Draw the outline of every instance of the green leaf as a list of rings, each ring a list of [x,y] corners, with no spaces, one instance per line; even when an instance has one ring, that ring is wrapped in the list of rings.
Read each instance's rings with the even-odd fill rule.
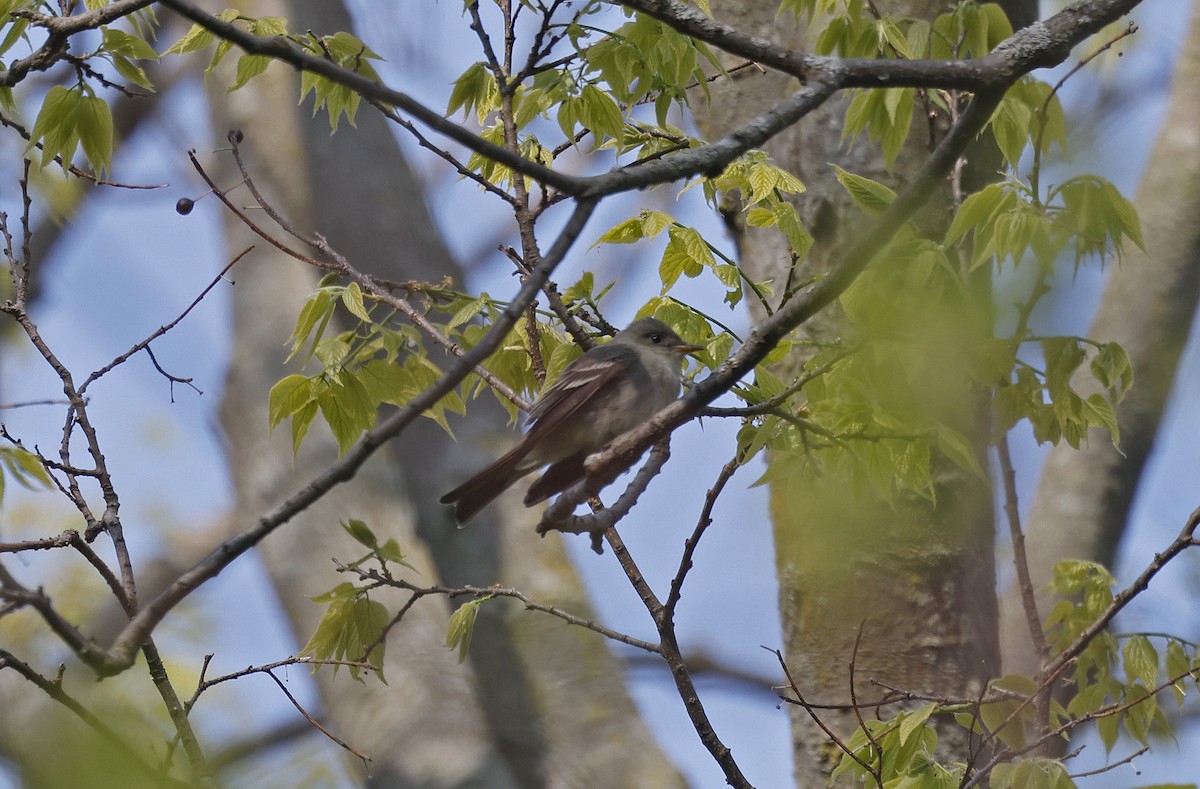
[[[1119,452],[1120,446],[1119,426],[1112,405],[1100,393],[1092,393],[1087,399],[1083,401],[1084,415],[1088,425],[1102,428],[1108,431],[1111,435],[1113,445]]]
[[[252,26],[252,32],[257,35],[265,37],[284,36],[288,35],[287,24],[287,20],[279,16],[265,16],[256,19]]]
[[[1071,779],[1067,770],[1060,761],[1040,757],[1018,761],[1013,768],[1009,786],[1022,789],[1074,789],[1076,785]]]
[[[1100,736],[1101,740],[1105,747],[1106,753],[1111,753],[1119,737],[1119,728],[1121,720],[1119,716],[1114,714],[1102,717],[1097,720],[1097,732]]]
[[[184,54],[200,50],[212,43],[215,37],[208,29],[198,24],[193,24],[181,39],[166,50],[163,54]]]
[[[1046,383],[1051,395],[1057,402],[1069,386],[1070,378],[1085,358],[1084,353],[1077,339],[1070,337],[1053,337],[1042,340],[1041,344],[1046,366]]]
[[[320,341],[326,326],[332,314],[336,301],[333,294],[329,289],[321,288],[310,297],[302,308],[297,320],[297,324],[288,342],[293,349],[285,361],[291,361],[299,351],[310,334],[320,321],[320,325],[313,339],[313,347]]]
[[[1006,192],[1001,184],[990,184],[981,190],[967,196],[957,210],[945,237],[945,244],[950,245],[966,234],[982,226],[997,209]]]
[[[218,43],[208,65],[205,69],[204,75],[205,85],[207,86],[209,80],[224,57],[232,48],[232,42],[223,38]]]
[[[147,90],[153,92],[154,88],[148,77],[143,69],[135,64],[127,57],[120,55],[112,55],[111,58],[114,66],[121,75],[127,80]]]
[[[5,24],[12,24],[8,31],[0,41],[0,56],[15,44],[25,38],[25,33],[31,21],[25,18],[15,19],[7,18]],[[0,18],[6,18],[8,12],[0,13]]]
[[[398,543],[394,538],[389,538],[383,545],[378,548],[377,553],[379,557],[382,561],[396,563],[416,572],[416,568],[406,560],[406,556],[402,552]]]
[[[362,383],[355,376],[343,375],[331,380],[329,387],[317,395],[317,402],[322,414],[333,433],[339,445],[339,455],[344,454],[358,439],[360,435],[374,424],[375,416],[375,406]]]
[[[783,232],[788,241],[790,249],[796,256],[799,261],[806,258],[814,241],[813,237],[803,225],[796,209],[791,203],[781,200],[774,204],[773,209],[777,225]]]
[[[1010,167],[1016,168],[1032,131],[1034,116],[1033,109],[1026,104],[1022,95],[1015,91],[1008,93],[993,113],[990,123],[997,144]]]
[[[27,489],[34,490],[38,487],[45,488],[52,488],[54,483],[41,461],[37,456],[20,447],[0,447],[0,501],[2,501],[6,482],[6,476],[10,476]]]
[[[619,106],[610,96],[593,85],[586,85],[581,95],[583,113],[582,120],[585,126],[591,130],[599,142],[601,137],[611,137],[620,143],[623,137],[624,119]]]
[[[360,660],[368,645],[376,644],[365,657],[370,664],[378,669],[382,668],[384,656],[384,643],[380,638],[389,618],[383,605],[370,600],[363,591],[354,588],[352,584],[344,583],[328,593],[311,598],[317,603],[329,603],[314,633],[300,653],[321,660]],[[354,679],[361,681],[362,670],[352,666],[349,671]]]
[[[849,194],[856,205],[869,215],[873,217],[879,216],[890,204],[897,194],[887,186],[867,178],[850,173],[837,165],[830,163],[835,171],[836,177]]]
[[[375,359],[360,368],[355,376],[365,389],[369,400],[374,403],[385,403],[400,406],[409,401],[417,392],[417,384],[404,367],[388,359]]]
[[[341,297],[341,301],[348,311],[356,317],[368,324],[372,323],[370,315],[365,306],[362,290],[357,282],[351,282],[342,292]]]
[[[76,118],[77,130],[84,152],[96,173],[102,176],[109,170],[113,146],[113,122],[110,108],[107,102],[95,96],[82,96],[79,101]]]
[[[661,231],[674,223],[674,218],[662,212],[645,210],[641,212],[637,216],[624,221],[605,232],[592,246],[592,249],[604,243],[617,243],[622,244],[635,242],[644,238],[652,238],[658,235]]]
[[[1158,656],[1157,651],[1146,636],[1135,636],[1126,640],[1122,653],[1124,672],[1129,680],[1138,680],[1147,688],[1156,687],[1158,674]]]
[[[939,450],[956,465],[984,480],[988,479],[978,460],[978,456],[974,447],[966,436],[944,425],[940,425],[937,429],[937,445]]]
[[[1127,237],[1135,243],[1140,249],[1145,250],[1141,229],[1140,219],[1133,204],[1120,193],[1112,183],[1105,181],[1101,187],[1108,199],[1108,215],[1110,232],[1113,238],[1117,240],[1122,237]]]
[[[447,325],[447,330],[454,329],[468,322],[487,309],[491,302],[489,297],[485,294],[475,299],[468,301],[454,313]]]
[[[911,712],[903,713],[899,726],[899,737],[901,745],[906,743],[915,731],[923,728],[930,717],[937,707],[936,703],[930,702]]]
[[[157,60],[159,55],[150,44],[141,38],[116,28],[106,27],[102,29],[102,49],[110,53],[117,54],[140,60]]]
[[[239,58],[236,70],[236,76],[232,85],[228,88],[227,92],[231,93],[243,87],[252,79],[262,74],[274,60],[269,56],[246,54]]]
[[[336,601],[340,601],[352,599],[358,595],[359,591],[352,582],[347,581],[339,584],[327,592],[308,596],[311,601],[320,604],[326,604]]]
[[[268,399],[269,407],[269,426],[272,430],[279,422],[300,410],[314,400],[314,389],[312,380],[302,375],[294,374],[285,377],[279,381],[271,388]]]
[[[483,62],[475,62],[455,81],[445,114],[452,115],[460,108],[468,115],[475,107],[481,120],[498,105],[498,93],[493,76]]]
[[[341,524],[344,530],[353,538],[358,542],[368,548],[374,550],[379,547],[377,537],[369,527],[361,520],[355,519],[351,519]]]
[[[1186,696],[1185,683],[1186,675],[1191,674],[1191,662],[1182,644],[1174,639],[1168,640],[1165,663],[1168,679],[1172,681],[1172,690],[1178,704],[1182,707]]]
[[[318,406],[316,401],[312,400],[293,415],[291,425],[293,455],[296,456],[309,427],[317,412]]]
[[[664,294],[672,287],[681,275],[693,278],[699,275],[706,266],[711,267],[715,266],[715,260],[703,237],[693,228],[674,226],[669,229],[669,241],[664,251],[659,270]]]
[[[765,162],[752,162],[746,171],[746,177],[751,188],[750,205],[755,205],[773,194],[777,181],[776,169]]]
[[[379,678],[386,683],[383,672],[383,666],[385,655],[386,640],[381,640],[389,618],[386,608],[381,603],[364,598],[356,602],[354,610],[355,624],[360,645],[358,649],[359,657],[368,644],[375,644],[365,656],[367,661],[377,670]],[[351,667],[351,675],[357,679],[356,669]]]
[[[39,141],[43,147],[41,166],[45,167],[57,156],[61,157],[64,167],[69,166],[78,145],[77,115],[82,93],[80,89],[69,89],[63,86],[54,86],[46,94],[31,132],[30,146]]]
[[[577,282],[564,291],[563,296],[564,302],[568,304],[579,301],[588,300],[592,298],[594,287],[594,274],[589,271],[585,271]]]
[[[466,602],[453,612],[449,620],[446,644],[447,649],[458,649],[458,659],[460,663],[464,661],[468,651],[480,605],[488,600],[492,599],[492,595],[483,597]]]

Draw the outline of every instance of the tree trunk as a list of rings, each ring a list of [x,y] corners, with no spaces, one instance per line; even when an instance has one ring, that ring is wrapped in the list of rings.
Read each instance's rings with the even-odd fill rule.
[[[478,620],[468,663],[459,666],[444,645],[450,604],[431,597],[414,606],[388,640],[385,686],[371,680],[364,686],[324,670],[317,677],[333,731],[373,758],[367,781],[378,786],[678,786],[681,780],[646,731],[626,692],[620,668],[597,635],[498,600],[485,606]],[[330,558],[353,559],[360,550],[337,525],[348,518],[361,518],[383,539],[395,537],[419,572],[417,583],[502,583],[523,588],[542,601],[588,616],[585,595],[557,539],[538,539],[524,511],[482,518],[462,532],[435,499],[470,468],[482,465],[481,439],[489,433],[507,432],[498,409],[476,408],[456,426],[457,446],[429,421],[415,424],[342,486],[262,545],[262,556],[301,643],[313,632],[322,609],[304,597],[346,580],[335,573]],[[360,269],[399,280],[461,278],[420,198],[422,189],[405,163],[387,125],[372,108],[364,106],[356,125],[331,136],[324,115],[309,123],[296,108],[297,81],[285,68],[277,66],[217,106],[216,130],[239,127],[247,134],[243,146],[259,187],[295,225],[322,233]],[[314,287],[316,274],[260,245],[240,267],[235,292],[236,346],[222,412],[239,504],[234,524],[243,524],[299,487],[337,455],[326,431],[314,428],[294,463],[286,428],[267,436],[267,391],[290,370],[280,363],[301,303]],[[285,15],[294,29],[330,33],[352,27],[342,3],[294,3],[286,7],[263,0],[245,13]],[[247,230],[234,220],[228,228],[230,250],[248,246]],[[394,612],[403,599],[385,601]]]
[[[788,459],[774,453],[768,460],[786,660],[800,691],[811,704],[869,704],[887,695],[890,688],[961,698],[976,697],[997,673],[998,659],[992,496],[988,482],[941,462],[934,465],[935,502],[903,493],[890,502],[832,475],[816,479],[791,472]],[[773,162],[798,176],[808,188],[795,202],[816,242],[796,281],[820,275],[856,241],[865,217],[835,178],[830,163],[901,189],[927,157],[948,122],[944,117],[929,119],[919,97],[909,140],[890,173],[885,169],[877,147],[866,140],[842,141],[842,123],[850,97],[841,95],[767,146]],[[969,436],[983,459],[988,435],[986,404],[962,372],[991,332],[990,288],[985,280],[951,313],[931,306],[923,325],[914,328],[929,358],[924,376],[912,370],[893,395]],[[696,109],[709,138],[778,101],[795,87],[791,80],[748,72],[731,86],[718,81],[711,105]],[[796,779],[799,787],[823,787],[842,755],[806,711],[792,705]],[[793,264],[780,232],[735,226],[741,264],[755,280],[772,280],[778,295]],[[751,2],[725,2],[713,11],[742,30],[776,40],[790,40],[802,51],[814,50],[804,31],[785,32],[773,6]],[[799,330],[803,339],[827,343],[844,336],[848,326],[834,309]],[[939,753],[954,760],[964,760],[970,748],[965,730],[951,723],[939,729]],[[818,712],[844,741],[874,709]],[[949,189],[923,210],[918,222],[936,227],[949,219]],[[922,2],[881,7],[882,12],[930,18],[936,13]],[[786,383],[812,353],[802,344],[780,373]],[[883,707],[879,714],[892,718],[899,708]]]

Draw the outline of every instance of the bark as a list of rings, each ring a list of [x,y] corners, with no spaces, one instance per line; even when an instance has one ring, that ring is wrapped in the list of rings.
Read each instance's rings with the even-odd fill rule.
[[[450,605],[429,597],[414,607],[388,640],[386,687],[370,681],[364,686],[323,671],[317,679],[333,730],[374,759],[364,780],[378,786],[677,786],[680,780],[640,721],[624,688],[620,668],[598,636],[498,601],[485,606],[477,624],[469,661],[461,666],[443,645]],[[456,446],[433,423],[414,424],[388,452],[375,456],[352,483],[342,486],[261,548],[263,560],[301,643],[314,631],[321,609],[304,597],[340,583],[329,558],[355,559],[358,550],[337,524],[350,517],[364,519],[382,539],[395,536],[421,574],[418,582],[516,585],[543,600],[588,616],[585,595],[557,539],[538,539],[524,510],[481,519],[460,532],[435,499],[467,470],[484,464],[481,449],[509,430],[484,398],[472,404],[472,416],[455,424]],[[279,209],[300,227],[321,232],[359,268],[395,279],[461,277],[420,197],[422,188],[405,163],[383,119],[365,106],[354,129],[345,126],[331,138],[324,116],[308,123],[296,108],[297,82],[290,71],[274,65],[265,77],[215,105],[217,134],[230,127],[243,128],[256,182]],[[236,345],[221,413],[238,497],[237,525],[296,488],[335,457],[333,444],[315,427],[294,463],[286,428],[266,437],[267,389],[284,374],[282,341],[289,335],[301,302],[313,289],[316,275],[260,246],[238,275],[235,299]],[[341,3],[261,3],[246,13],[279,14],[292,20],[292,29],[329,33],[352,26]],[[227,229],[231,251],[249,244],[244,228],[235,223]],[[403,599],[386,601],[393,612]]]
[[[998,656],[991,492],[987,483],[953,469],[937,467],[937,504],[903,495],[892,503],[876,500],[834,478],[802,486],[787,472],[786,459],[771,457],[771,515],[774,525],[786,661],[808,702],[843,703],[881,698],[885,686],[973,698],[997,672]],[[808,189],[796,203],[816,242],[796,281],[820,274],[856,241],[864,217],[834,178],[829,162],[897,188],[919,167],[946,126],[947,118],[926,119],[918,102],[912,134],[892,173],[887,172],[873,144],[842,141],[841,125],[850,96],[840,95],[766,146],[774,162],[800,177]],[[975,313],[949,318],[931,308],[927,328],[937,376],[904,394],[973,438],[982,458],[987,425],[982,400],[966,379],[953,374],[991,329],[988,282],[981,282],[970,303]],[[793,90],[794,83],[769,73],[715,88],[712,105],[698,109],[703,129],[710,138]],[[792,706],[796,782],[799,787],[824,787],[841,754],[805,711]],[[755,280],[771,279],[779,292],[792,264],[780,234],[742,227],[730,212],[741,263]],[[726,2],[713,11],[745,32],[813,50],[803,31],[785,32],[771,7],[751,2]],[[842,336],[846,328],[837,310],[831,310],[800,328],[803,338],[826,342]],[[969,746],[964,730],[952,725],[940,730],[939,752],[946,758],[965,760]],[[855,713],[820,712],[822,719],[845,739],[860,723]],[[935,226],[947,219],[949,193],[934,198],[917,222]],[[927,4],[889,4],[879,10],[886,14],[933,15]],[[783,366],[785,382],[800,367],[808,351],[801,350]],[[990,161],[993,153],[979,148],[973,158]],[[898,708],[887,708],[881,713],[890,718]],[[949,319],[940,333],[931,327]]]
[[[1043,615],[1054,603],[1047,589],[1056,561],[1072,558],[1090,559],[1111,566],[1160,423],[1200,295],[1200,157],[1200,134],[1194,120],[1200,116],[1200,16],[1195,13],[1178,62],[1167,114],[1148,163],[1136,201],[1146,250],[1130,249],[1121,263],[1112,267],[1103,296],[1087,336],[1102,341],[1118,341],[1129,354],[1136,377],[1132,390],[1116,411],[1121,441],[1119,452],[1106,434],[1096,429],[1085,446],[1077,451],[1062,443],[1050,451],[1028,518],[1026,535],[1031,577]],[[1020,604],[1019,590],[1013,589],[1003,598],[1002,625],[1005,672],[1035,672],[1028,625]],[[1086,398],[1095,385],[1085,373],[1073,384]]]

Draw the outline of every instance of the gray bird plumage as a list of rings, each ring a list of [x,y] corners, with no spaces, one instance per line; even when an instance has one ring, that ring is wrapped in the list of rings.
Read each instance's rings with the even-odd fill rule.
[[[585,476],[583,463],[587,456],[600,450],[613,439],[644,422],[679,396],[682,357],[701,348],[684,342],[670,327],[655,318],[642,318],[633,323],[607,343],[594,348],[569,364],[554,384],[545,391],[530,411],[531,427],[516,446],[485,469],[442,497],[440,502],[454,505],[457,524],[464,525],[518,479],[547,464],[550,468],[530,487],[524,502],[529,507],[565,490]]]

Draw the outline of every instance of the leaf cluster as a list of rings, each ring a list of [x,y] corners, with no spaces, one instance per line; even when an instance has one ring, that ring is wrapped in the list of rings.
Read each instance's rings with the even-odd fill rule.
[[[146,91],[154,88],[141,64],[159,58],[150,41],[157,21],[149,8],[137,14],[127,17],[131,29],[127,30],[115,25],[99,25],[99,42],[94,50],[72,57],[75,81],[52,86],[41,98],[28,142],[28,149],[41,148],[39,163],[43,167],[57,160],[65,170],[70,168],[80,148],[96,173],[102,176],[111,169],[113,144],[113,121],[109,102],[100,92],[113,88],[127,90],[109,79],[121,79]],[[12,15],[18,9],[33,9],[36,4],[22,0],[1,0],[0,5],[0,69],[4,68],[3,58],[11,53],[18,44],[30,46],[30,17]],[[0,89],[0,108],[13,112],[21,111],[9,86]],[[99,7],[94,3],[88,3],[88,8]]]
[[[310,32],[303,35],[288,32],[286,18],[272,16],[250,17],[232,8],[213,15],[219,20],[240,25],[255,35],[284,38],[309,54],[328,59],[339,66],[377,81],[380,77],[370,62],[381,58],[356,37],[346,32],[338,32],[331,35],[318,36]],[[310,71],[301,73],[300,102],[304,102],[310,93],[314,95],[313,116],[323,109],[327,112],[332,130],[336,131],[343,115],[353,126],[362,96],[348,88]],[[234,45],[227,39],[219,39],[209,30],[196,23],[163,54],[186,54],[206,49],[215,43],[215,48],[205,71],[205,80],[209,78]],[[270,56],[246,53],[239,56],[229,92],[238,90],[266,71],[273,60]]]
[[[317,361],[322,369],[313,375],[291,374],[274,385],[269,396],[269,417],[271,429],[290,418],[293,450],[297,452],[315,416],[320,413],[336,439],[343,453],[375,424],[379,407],[384,404],[402,406],[431,384],[441,371],[419,347],[420,336],[412,326],[379,324],[371,315],[379,306],[366,300],[359,284],[352,282],[346,286],[327,284],[329,279],[304,304],[291,339],[292,351],[289,360],[308,350],[304,362]],[[452,392],[424,414],[449,431],[444,412],[464,413],[465,403]],[[330,332],[339,309],[356,325],[347,331]]]
[[[313,602],[327,606],[313,635],[300,653],[320,661],[334,660],[365,661],[371,665],[380,679],[386,683],[383,669],[386,641],[383,637],[390,617],[385,606],[370,597],[371,586],[343,582],[327,592],[309,597]],[[397,565],[414,571],[394,538],[381,542],[366,523],[356,518],[341,524],[347,534],[370,551],[366,555],[347,566],[353,569],[369,562],[377,564],[382,577],[391,578],[391,565]],[[351,676],[361,683],[363,669],[350,665]]]
[[[932,720],[947,714],[978,737],[997,740],[1013,755],[1037,753],[1039,744],[1054,733],[1064,737],[1079,726],[1092,720],[1109,753],[1122,732],[1144,746],[1155,733],[1169,733],[1171,728],[1159,700],[1168,687],[1180,708],[1189,689],[1200,687],[1200,659],[1194,645],[1169,636],[1140,634],[1115,636],[1105,630],[1092,637],[1060,683],[1065,693],[1049,697],[1049,734],[1041,734],[1034,699],[1042,690],[1032,678],[1012,674],[992,681],[982,703],[934,702],[896,715],[892,720],[868,720],[850,739],[833,777],[846,773],[865,781],[875,773],[886,786],[934,787],[957,786],[969,775],[966,764],[939,765],[934,759],[937,736]],[[1070,560],[1055,566],[1054,589],[1062,597],[1044,623],[1053,652],[1057,653],[1073,645],[1113,603],[1114,579],[1106,569],[1093,562]],[[1063,760],[1031,754],[985,765],[990,786],[1065,789],[1077,786]],[[1154,639],[1166,640],[1165,657],[1153,644]]]
[[[1189,683],[1194,688],[1200,687],[1200,658],[1194,645],[1173,637],[1138,634],[1115,635],[1106,631],[1096,636],[1079,655],[1066,678],[1072,691],[1064,708],[1055,706],[1056,721],[1090,715],[1096,717],[1097,732],[1110,752],[1122,732],[1146,746],[1152,733],[1170,733],[1171,727],[1159,702],[1162,691],[1169,687],[1178,706],[1182,708]],[[1074,643],[1089,626],[1112,604],[1115,581],[1106,569],[1093,562],[1074,560],[1061,562],[1055,567],[1054,590],[1061,598],[1046,619],[1046,631],[1053,649],[1059,651]],[[1165,655],[1161,655],[1153,642],[1158,639],[1165,640]]]

